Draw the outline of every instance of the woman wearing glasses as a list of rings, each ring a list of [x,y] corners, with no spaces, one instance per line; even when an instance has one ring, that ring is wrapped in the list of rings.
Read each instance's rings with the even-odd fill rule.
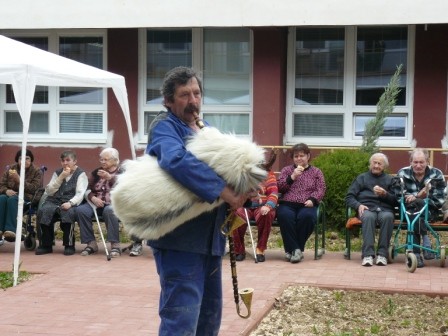
[[[110,192],[116,181],[116,175],[120,172],[119,165],[119,152],[114,148],[105,148],[100,154],[100,167],[94,170],[89,177],[89,182],[85,198],[90,202],[80,205],[76,210],[76,216],[80,229],[81,243],[88,244],[81,253],[82,256],[88,256],[98,251],[98,246],[94,234],[92,220],[93,212],[92,203],[97,209],[98,215],[102,215],[104,221],[107,229],[107,239],[111,244],[111,249],[110,256],[117,257],[121,255],[121,250],[119,236],[119,222],[111,207]]]

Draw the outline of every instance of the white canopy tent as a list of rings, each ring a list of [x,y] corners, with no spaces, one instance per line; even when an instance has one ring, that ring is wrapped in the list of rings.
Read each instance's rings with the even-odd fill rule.
[[[23,124],[22,154],[26,151],[30,119],[32,104],[36,85],[49,86],[94,87],[111,87],[122,109],[127,126],[133,159],[136,157],[130,117],[128,100],[124,77],[53,54],[0,35],[0,84],[11,84],[16,102]],[[22,229],[23,209],[24,201],[25,155],[22,155],[20,177],[19,199],[14,259],[14,287],[17,283]]]

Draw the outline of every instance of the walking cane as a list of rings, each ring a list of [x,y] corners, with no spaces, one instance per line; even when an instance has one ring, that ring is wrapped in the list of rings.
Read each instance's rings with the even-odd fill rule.
[[[88,203],[90,204],[94,212],[95,218],[98,225],[99,230],[102,241],[104,245],[106,256],[108,261],[112,260],[111,259],[111,257],[108,251],[107,246],[105,241],[100,223],[96,209],[96,206],[92,203],[89,201]]]
[[[259,263],[258,262],[256,254],[256,250],[255,247],[252,233],[251,228],[249,217],[246,208],[244,208],[244,210],[248,227],[250,236],[253,249],[253,254],[255,261],[255,263]]]

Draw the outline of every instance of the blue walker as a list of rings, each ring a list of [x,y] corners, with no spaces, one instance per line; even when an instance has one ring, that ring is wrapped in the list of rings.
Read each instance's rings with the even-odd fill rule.
[[[429,200],[428,196],[432,185],[434,185],[439,181],[435,179],[425,181],[426,198],[423,201],[423,205],[420,210],[413,212],[406,208],[405,195],[405,187],[403,179],[401,177],[399,181],[401,189],[401,194],[399,204],[400,222],[396,231],[395,234],[393,243],[389,246],[389,261],[393,261],[395,257],[401,250],[405,249],[406,261],[407,270],[412,273],[417,269],[417,258],[413,250],[414,246],[426,251],[431,252],[435,254],[435,259],[439,260],[440,267],[444,267],[446,255],[445,246],[440,245],[440,235],[433,229],[429,223]],[[414,229],[420,225],[420,221],[422,218],[429,235],[430,233],[434,239],[435,245],[434,249],[422,246],[414,243]],[[402,230],[407,230],[405,243],[400,244],[399,237]],[[420,241],[423,242],[423,237]]]

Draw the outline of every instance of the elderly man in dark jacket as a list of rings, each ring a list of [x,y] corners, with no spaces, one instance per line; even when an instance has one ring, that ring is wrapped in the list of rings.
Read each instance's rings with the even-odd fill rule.
[[[346,196],[346,204],[357,211],[357,215],[362,222],[363,245],[362,246],[362,266],[372,266],[375,255],[374,245],[375,241],[375,228],[378,222],[380,229],[378,247],[376,254],[376,265],[387,266],[388,249],[393,230],[394,212],[394,208],[397,204],[396,196],[393,191],[393,178],[383,171],[389,166],[387,156],[381,153],[376,153],[371,156],[369,162],[370,166],[369,171],[361,174],[355,179],[350,187]]]

